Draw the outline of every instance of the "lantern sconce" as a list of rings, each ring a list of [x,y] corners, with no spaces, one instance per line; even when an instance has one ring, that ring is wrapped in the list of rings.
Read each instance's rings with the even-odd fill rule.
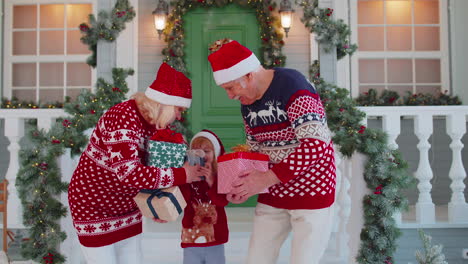
[[[167,17],[169,13],[169,7],[167,3],[163,0],[159,0],[158,4],[156,8],[152,13],[154,21],[154,25],[158,33],[159,40],[160,38],[161,40],[161,35],[163,31],[166,26],[166,23]]]
[[[281,24],[285,32],[286,37],[288,37],[288,33],[291,27],[292,23],[294,10],[292,9],[292,5],[290,1],[288,0],[281,0],[280,4],[280,8],[279,12],[281,17]]]

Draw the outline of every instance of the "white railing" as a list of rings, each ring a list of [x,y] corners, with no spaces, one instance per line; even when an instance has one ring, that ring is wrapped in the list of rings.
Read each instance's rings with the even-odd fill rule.
[[[414,119],[414,133],[419,140],[417,147],[419,154],[419,162],[414,176],[417,178],[419,195],[417,202],[413,205],[415,213],[414,219],[410,221],[406,217],[396,216],[399,227],[408,228],[431,227],[435,228],[468,227],[468,206],[465,200],[465,186],[463,182],[466,177],[465,167],[462,160],[463,145],[461,139],[466,133],[466,119],[468,115],[468,106],[421,106],[416,107],[359,107],[369,118],[365,120],[378,118],[382,119],[382,129],[388,133],[390,147],[398,148],[397,139],[401,132],[402,118]],[[328,251],[331,258],[325,263],[354,263],[354,258],[359,246],[359,235],[362,225],[362,196],[369,191],[366,187],[362,174],[365,157],[360,154],[355,154],[352,159],[344,159],[337,157],[338,164],[337,177],[337,192],[335,210],[340,221],[336,223]],[[23,228],[21,204],[15,188],[16,176],[19,169],[19,142],[24,135],[25,119],[36,119],[40,129],[48,130],[56,118],[66,115],[62,109],[11,110],[0,109],[0,119],[5,119],[4,126],[5,135],[9,141],[8,153],[3,152],[4,157],[9,156],[9,166],[5,177],[9,180],[8,223],[10,228]],[[446,120],[446,131],[451,139],[450,148],[452,152],[452,160],[447,175],[451,180],[450,202],[446,205],[446,221],[440,221],[438,206],[434,205],[431,195],[433,188],[431,181],[433,174],[429,160],[429,150],[432,146],[428,140],[433,133],[433,122],[434,118]],[[69,237],[62,246],[62,250],[69,258],[68,263],[79,263],[79,254],[73,249],[77,244],[77,240],[73,233],[72,226],[69,216],[61,222],[63,230],[68,233]],[[66,156],[62,156],[59,163],[62,169],[64,181],[69,181],[76,161]],[[241,219],[238,226],[244,226],[240,233],[245,232],[246,221]],[[61,197],[62,203],[67,204],[66,193]],[[229,224],[235,227],[236,223],[234,219]],[[231,231],[237,232],[235,228]]]
[[[65,112],[61,109],[0,109],[0,119],[4,119],[4,130],[5,136],[9,141],[10,143],[8,147],[9,155],[9,163],[5,178],[9,181],[8,188],[8,228],[24,228],[22,216],[21,204],[19,200],[15,185],[16,183],[16,177],[20,167],[19,160],[20,140],[24,137],[25,120],[30,119],[36,119],[39,129],[49,130],[55,119],[65,115]],[[1,152],[4,158],[8,155],[2,151]]]
[[[468,206],[466,202],[464,192],[466,187],[463,182],[466,177],[465,167],[462,160],[462,155],[463,145],[461,141],[462,137],[466,134],[466,128],[468,112],[468,106],[403,106],[399,107],[361,107],[359,108],[367,114],[368,119],[374,117],[382,118],[382,129],[387,132],[390,146],[394,148],[398,148],[396,141],[401,131],[401,120],[404,118],[409,118],[414,120],[414,133],[420,142],[416,145],[419,151],[419,162],[416,171],[414,175],[418,181],[417,188],[419,192],[418,200],[414,206],[415,210],[415,220],[411,221],[406,221],[401,219],[397,219],[401,227],[468,227]],[[451,191],[450,202],[446,205],[439,205],[439,207],[447,207],[447,212],[436,213],[437,209],[433,202],[431,195],[432,186],[431,181],[433,177],[433,171],[430,164],[429,155],[429,150],[432,146],[428,140],[433,134],[433,122],[436,118],[442,120],[446,120],[446,132],[452,141],[449,146],[452,153],[452,161],[446,175],[451,179],[450,187]],[[448,215],[440,217],[443,221],[436,219],[436,215],[443,213]]]

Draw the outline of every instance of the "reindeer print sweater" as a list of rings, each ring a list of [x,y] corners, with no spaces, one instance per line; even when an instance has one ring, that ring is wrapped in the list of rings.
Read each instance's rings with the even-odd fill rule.
[[[321,101],[313,86],[302,74],[295,70],[283,68],[275,68],[272,82],[262,98],[250,105],[242,105],[241,110],[244,120],[247,142],[253,150],[269,155],[270,159],[270,168],[277,176],[281,182],[269,188],[269,193],[259,195],[258,201],[277,208],[290,209],[317,209],[329,207],[333,204],[335,193],[335,177],[334,150],[330,130],[328,129],[326,115]]]
[[[142,233],[142,215],[132,198],[142,189],[152,189],[168,187],[185,183],[186,179],[185,169],[181,168],[160,169],[143,165],[146,153],[144,146],[147,138],[154,134],[155,127],[147,123],[140,114],[134,100],[129,100],[111,107],[99,120],[90,138],[88,145],[82,154],[78,165],[74,172],[69,187],[68,196],[72,219],[81,245],[88,247],[102,247]]]
[[[216,183],[210,188],[206,181],[201,181],[188,184],[184,184],[180,186],[182,192],[187,203],[187,205],[184,210],[184,215],[182,221],[181,248],[192,247],[205,247],[223,244],[227,242],[229,234],[226,215],[224,207],[228,204],[225,194],[217,194],[217,187]]]

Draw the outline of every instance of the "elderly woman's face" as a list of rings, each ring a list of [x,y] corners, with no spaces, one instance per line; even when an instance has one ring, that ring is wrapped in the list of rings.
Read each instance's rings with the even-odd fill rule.
[[[187,110],[186,109],[185,107],[175,107],[174,112],[175,110],[175,119],[180,121],[182,118],[182,113]]]
[[[174,112],[171,119],[170,119],[166,125],[166,126],[171,124],[172,123],[176,120],[181,120],[182,118],[182,114],[186,109],[185,107],[181,107],[175,106],[174,108]]]

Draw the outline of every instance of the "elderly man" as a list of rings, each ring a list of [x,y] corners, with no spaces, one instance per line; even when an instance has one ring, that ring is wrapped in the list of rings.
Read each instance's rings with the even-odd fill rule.
[[[326,115],[321,101],[313,86],[302,74],[295,70],[284,68],[264,69],[252,51],[237,42],[229,39],[223,39],[215,42],[210,49],[212,53],[207,57],[212,67],[215,83],[225,90],[230,99],[239,100],[246,133],[247,143],[252,149],[270,156],[270,168],[267,172],[249,171],[234,184],[232,192],[228,194],[228,200],[234,203],[241,203],[268,187],[269,193],[259,195],[258,202],[255,212],[254,226],[250,241],[247,264],[271,264],[276,263],[280,248],[290,232],[294,233],[292,239],[290,264],[313,264],[318,263],[326,248],[331,231],[333,212],[330,206],[334,203],[335,189],[335,169],[334,150],[330,131],[327,126]]]

